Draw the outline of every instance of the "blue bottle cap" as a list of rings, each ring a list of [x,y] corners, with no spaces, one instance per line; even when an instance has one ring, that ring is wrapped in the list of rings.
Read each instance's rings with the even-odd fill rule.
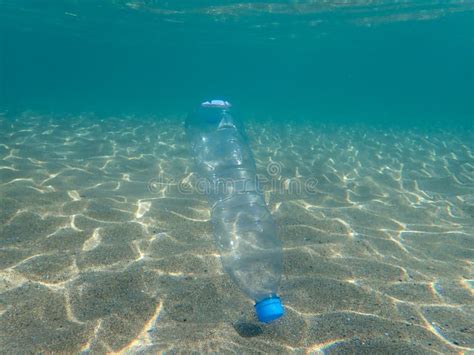
[[[258,319],[262,322],[268,323],[279,318],[284,315],[284,310],[279,297],[277,296],[271,296],[273,297],[266,298],[256,303],[255,307]]]

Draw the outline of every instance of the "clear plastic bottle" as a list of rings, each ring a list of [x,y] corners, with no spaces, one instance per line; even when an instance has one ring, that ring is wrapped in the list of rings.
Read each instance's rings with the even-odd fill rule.
[[[229,111],[231,106],[227,101],[219,100],[203,102],[196,111],[188,116],[185,126],[187,135],[190,142],[199,177],[198,188],[208,196],[215,239],[224,269],[241,289],[256,302],[255,306],[258,319],[263,322],[270,322],[282,316],[284,312],[280,299],[277,295],[282,269],[282,248],[276,233],[276,227],[258,185],[255,162],[242,123],[234,118]]]

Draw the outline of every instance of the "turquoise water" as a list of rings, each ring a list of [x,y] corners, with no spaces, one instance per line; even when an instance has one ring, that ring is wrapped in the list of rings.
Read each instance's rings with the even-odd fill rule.
[[[381,0],[379,6],[333,6],[307,2],[278,2],[282,7],[262,4],[251,10],[232,1],[182,2],[178,4],[157,1],[61,2],[3,1],[2,21],[2,92],[0,104],[9,109],[39,109],[48,111],[153,114],[165,111],[185,113],[197,103],[210,97],[227,97],[246,112],[287,120],[288,115],[326,121],[334,119],[385,122],[467,121],[473,116],[474,56],[472,2],[453,2],[445,5],[430,1],[396,6]]]
[[[273,2],[116,0],[102,1],[0,1],[0,353],[46,352],[139,353],[175,352],[448,353],[473,351],[474,167],[474,1],[277,1]],[[183,125],[186,114],[202,101],[214,98],[229,99],[245,124],[259,173],[268,182],[263,195],[276,222],[283,247],[284,268],[280,292],[287,314],[274,324],[262,325],[254,317],[253,303],[224,274],[214,243],[207,200],[201,193],[182,193],[179,187],[195,185],[192,160]],[[289,187],[309,181],[316,183],[313,191],[292,191]]]

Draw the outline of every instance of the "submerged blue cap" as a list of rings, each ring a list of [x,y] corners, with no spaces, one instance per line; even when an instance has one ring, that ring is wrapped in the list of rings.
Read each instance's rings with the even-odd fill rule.
[[[262,322],[267,323],[277,319],[284,315],[284,310],[279,297],[277,296],[273,296],[262,300],[256,303],[255,307],[258,319]]]

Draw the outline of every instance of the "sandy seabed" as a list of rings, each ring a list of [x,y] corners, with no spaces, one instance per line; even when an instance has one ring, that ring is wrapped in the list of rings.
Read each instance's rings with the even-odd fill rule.
[[[182,117],[161,119],[128,117],[100,119],[90,115],[61,118],[26,113],[12,117],[0,116],[0,353],[50,352],[92,352],[155,353],[161,351],[241,352],[378,353],[449,353],[474,351],[474,303],[472,263],[474,256],[474,132],[382,129],[359,125],[344,125],[247,123],[247,129],[260,174],[273,184],[264,192],[276,222],[284,250],[284,270],[280,293],[287,311],[286,316],[270,325],[259,324],[254,317],[253,303],[231,281],[223,271],[214,245],[206,197],[198,193],[183,193],[182,186],[193,181],[192,162],[184,134]],[[310,191],[291,188],[310,179],[317,182]]]

